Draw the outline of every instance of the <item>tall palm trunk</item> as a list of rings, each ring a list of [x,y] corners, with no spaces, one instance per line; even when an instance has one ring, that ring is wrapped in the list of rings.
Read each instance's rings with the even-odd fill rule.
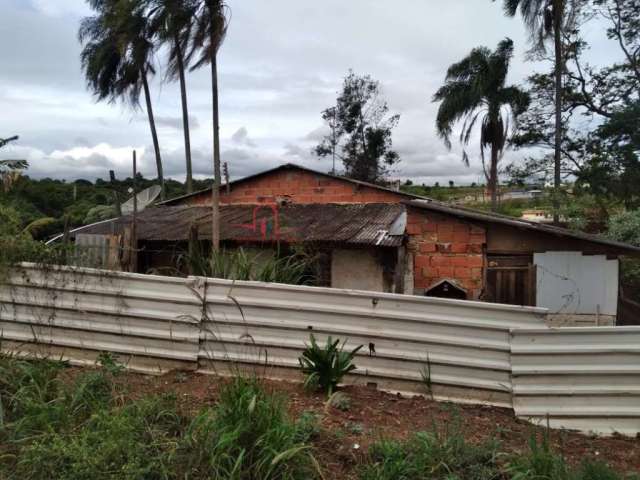
[[[563,59],[562,36],[562,25],[564,13],[564,9],[563,0],[554,0],[554,26],[555,62],[555,134],[554,157],[554,181],[553,204],[553,220],[555,225],[559,224],[561,173],[561,157],[562,135],[563,130],[562,121],[562,87]]]
[[[499,150],[497,146],[493,145],[491,148],[491,161],[489,177],[489,185],[491,200],[491,210],[496,213],[498,206],[498,170],[499,154]]]
[[[178,35],[176,35],[174,40],[175,42],[177,52],[176,57],[179,76],[182,110],[185,151],[186,169],[186,181],[187,193],[193,193],[193,182],[192,163],[190,139],[190,131],[188,113],[188,108],[185,73],[183,54]]]
[[[218,252],[220,245],[220,204],[219,197],[221,181],[220,141],[219,136],[219,113],[218,90],[217,57],[215,50],[211,62],[213,113],[213,141],[214,139],[213,149],[214,183],[212,191],[212,252]],[[212,34],[212,45],[214,39]]]
[[[161,189],[161,199],[165,200],[165,187],[161,157],[160,150],[154,117],[151,100],[150,92],[146,74],[143,70],[142,74],[143,84],[146,106],[154,148],[158,177]]]

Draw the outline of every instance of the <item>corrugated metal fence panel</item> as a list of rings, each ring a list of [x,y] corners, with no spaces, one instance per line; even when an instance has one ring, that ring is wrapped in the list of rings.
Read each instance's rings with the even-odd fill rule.
[[[0,290],[0,329],[2,349],[57,357],[61,356],[78,363],[91,362],[102,350],[120,354],[132,369],[158,373],[173,368],[196,368],[198,359],[202,303],[198,293],[198,285],[192,280],[120,273],[80,268],[49,268],[44,270],[36,265],[24,264],[13,272]]]
[[[277,375],[301,378],[298,369],[298,358],[312,331],[322,343],[328,336],[347,340],[346,348],[364,345],[355,362],[358,367],[352,381],[373,382],[384,388],[425,393],[422,374],[429,371],[432,392],[436,397],[511,406],[511,398],[509,328],[544,326],[544,310],[482,303],[355,291],[219,280],[208,280],[206,293],[208,318],[204,325],[200,356],[204,368],[224,369],[224,363],[258,364],[267,362],[269,366],[277,368]]]
[[[588,328],[537,329],[512,330],[512,364],[515,413],[520,417],[543,423],[548,419],[552,427],[570,428],[604,434],[616,432],[634,435],[640,431],[640,327],[592,327]]]

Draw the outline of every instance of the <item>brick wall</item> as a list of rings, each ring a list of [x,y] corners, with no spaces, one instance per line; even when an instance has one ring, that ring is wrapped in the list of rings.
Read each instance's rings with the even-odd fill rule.
[[[483,270],[485,263],[483,248],[486,243],[486,232],[484,228],[458,219],[418,209],[410,208],[408,214],[407,232],[410,236],[408,248],[413,253],[414,263],[414,290],[416,294],[424,294],[424,291],[442,279],[453,279],[468,292],[468,299],[478,299],[483,289]]]
[[[407,196],[388,191],[381,190],[301,170],[292,169],[279,171],[235,184],[228,196],[223,186],[221,193],[221,203],[232,204],[247,204],[268,203],[272,204],[280,200],[288,200],[295,203],[395,203],[408,198]],[[211,203],[211,195],[209,191],[186,199],[182,202],[194,205]],[[173,205],[181,204],[177,202]]]

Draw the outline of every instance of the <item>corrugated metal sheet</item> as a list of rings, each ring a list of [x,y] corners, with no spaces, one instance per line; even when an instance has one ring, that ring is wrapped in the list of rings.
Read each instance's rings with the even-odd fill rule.
[[[168,278],[85,269],[54,268],[43,270],[34,265],[25,265],[10,276],[8,284],[0,287],[0,326],[2,350],[60,358],[83,364],[91,363],[102,350],[116,353],[134,370],[157,373],[173,368],[196,369],[199,349],[201,303],[192,292],[194,280]]]
[[[404,238],[404,229],[398,234],[398,225],[402,223],[405,206],[398,204],[291,204],[282,206],[260,205],[221,205],[221,238],[225,240],[246,241],[267,241],[280,240],[292,242],[331,242],[358,245],[400,246]],[[138,215],[137,232],[139,240],[154,241],[187,241],[191,225],[197,225],[200,239],[209,239],[211,230],[211,208],[181,206],[177,207],[159,207],[146,209]],[[131,217],[125,216],[110,222],[104,222],[77,229],[71,233],[76,236],[83,234],[103,235],[118,234],[132,222]]]
[[[206,295],[210,320],[204,323],[200,355],[203,368],[224,369],[224,363],[261,364],[267,359],[270,368],[277,368],[278,376],[286,375],[299,379],[298,358],[311,332],[323,341],[329,336],[347,339],[347,348],[364,345],[355,362],[358,368],[350,381],[357,382],[373,382],[384,388],[426,393],[421,374],[430,366],[433,393],[436,398],[468,402],[481,402],[502,406],[511,406],[509,328],[544,325],[544,310],[531,308],[389,294],[218,280],[208,280]]]
[[[312,331],[322,342],[328,335],[347,340],[347,348],[364,345],[355,362],[358,368],[346,381],[356,383],[377,383],[381,388],[427,394],[422,374],[428,370],[434,398],[514,407],[517,416],[542,424],[548,420],[552,426],[606,433],[618,432],[633,435],[640,432],[640,327],[582,328],[551,329],[544,327],[544,309],[355,291],[194,278],[180,279],[87,269],[54,268],[43,270],[29,263],[12,273],[0,290],[0,349],[17,354],[51,356],[82,364],[92,363],[102,350],[118,353],[130,369],[155,373],[177,368],[198,369],[203,372],[232,373],[246,367],[272,377],[301,379],[297,359]]]
[[[552,427],[570,428],[602,434],[618,433],[636,435],[640,430],[640,327],[590,327],[592,328],[528,329],[512,330],[511,357],[513,376],[514,408],[517,416],[539,423],[546,423],[548,419]]]
[[[537,286],[536,291],[536,305],[549,309],[550,313],[567,314],[598,314],[615,316],[617,313],[619,264],[617,259],[609,260],[603,255],[583,255],[579,252],[547,252],[534,254],[534,263],[536,267]]]

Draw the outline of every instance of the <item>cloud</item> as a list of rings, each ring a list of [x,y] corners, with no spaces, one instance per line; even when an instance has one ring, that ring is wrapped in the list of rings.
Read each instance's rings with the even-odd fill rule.
[[[482,175],[477,147],[470,144],[471,168],[462,166],[458,145],[450,153],[434,133],[434,122],[437,105],[431,102],[432,93],[442,84],[447,67],[478,45],[493,47],[506,35],[514,39],[517,48],[509,81],[515,84],[540,66],[522,61],[528,38],[521,21],[505,18],[499,3],[479,0],[378,2],[367,0],[327,0],[315,3],[290,0],[245,0],[233,2],[233,17],[219,60],[222,155],[235,179],[289,161],[326,171],[331,168],[330,159],[318,159],[310,152],[326,132],[319,112],[334,104],[344,76],[350,68],[380,81],[391,112],[402,115],[392,139],[402,159],[393,176],[428,181],[477,181]],[[82,0],[0,0],[0,32],[12,42],[0,42],[0,106],[0,135],[20,134],[22,151],[33,159],[29,175],[63,178],[105,178],[111,168],[120,176],[130,174],[130,150],[139,149],[141,169],[146,176],[155,176],[155,163],[144,103],[136,112],[119,104],[97,103],[86,85],[80,63],[77,33],[81,18],[91,12]],[[157,123],[164,168],[168,177],[184,178],[185,167],[179,84],[163,82],[163,52],[159,53],[156,77],[150,79],[151,98]],[[187,74],[194,171],[201,176],[211,177],[211,81],[209,69],[205,68]],[[597,50],[598,58],[606,59],[612,48],[603,43]],[[523,152],[509,153],[505,160],[523,157]]]
[[[182,131],[183,127],[183,118],[181,117],[159,116],[155,116],[155,121],[158,126],[163,126],[171,128]],[[189,126],[190,132],[199,128],[200,124],[198,118],[190,115],[189,118]],[[144,122],[148,121],[145,117]]]
[[[237,145],[242,145],[250,147],[257,147],[256,143],[249,138],[248,132],[247,128],[243,126],[236,131],[231,137],[232,142]]]

